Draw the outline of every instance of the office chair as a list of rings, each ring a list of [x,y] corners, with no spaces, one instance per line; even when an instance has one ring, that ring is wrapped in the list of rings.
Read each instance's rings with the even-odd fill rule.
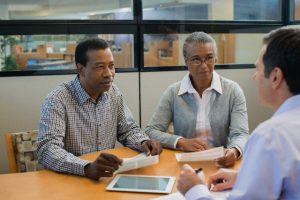
[[[31,131],[24,132],[10,133],[6,133],[5,135],[7,151],[9,165],[9,169],[10,173],[23,172],[35,171],[43,168],[42,167],[39,163],[38,164],[36,150],[37,130],[33,130]]]

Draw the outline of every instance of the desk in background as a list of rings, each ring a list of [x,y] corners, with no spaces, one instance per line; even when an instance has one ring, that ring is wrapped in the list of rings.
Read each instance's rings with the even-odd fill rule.
[[[22,173],[8,174],[0,175],[0,193],[1,199],[10,200],[41,200],[39,199],[48,200],[94,200],[136,200],[151,199],[159,196],[162,194],[135,193],[125,192],[109,192],[105,190],[106,187],[112,178],[103,178],[99,181],[93,181],[85,177],[63,174],[47,170],[42,170],[42,171]],[[166,149],[164,149],[161,155],[159,164],[154,165],[126,172],[124,174],[156,175],[173,176],[178,177],[182,164],[177,162],[174,155],[177,151]],[[121,147],[119,148],[101,151],[114,154],[122,158],[135,156],[139,153],[126,147]],[[189,164],[196,168],[201,166],[207,176],[217,171],[218,169],[214,162],[194,162]],[[81,156],[81,158],[93,161],[101,152],[96,152]],[[172,191],[172,192],[176,192],[177,179]],[[240,163],[238,162],[234,168],[238,167]]]

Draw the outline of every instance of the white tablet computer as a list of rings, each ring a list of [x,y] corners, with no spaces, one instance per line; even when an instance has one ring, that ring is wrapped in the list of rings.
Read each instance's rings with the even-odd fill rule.
[[[175,177],[169,176],[156,176],[136,175],[132,175],[120,174],[115,177],[107,187],[106,190],[113,191],[121,191],[136,192],[157,193],[170,193],[172,190],[175,181]]]

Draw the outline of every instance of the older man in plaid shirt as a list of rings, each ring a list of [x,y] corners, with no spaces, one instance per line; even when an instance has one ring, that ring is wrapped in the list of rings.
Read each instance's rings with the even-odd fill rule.
[[[124,145],[136,150],[145,152],[149,155],[153,155],[160,154],[162,150],[160,143],[149,139],[147,135],[142,132],[134,120],[130,111],[124,102],[122,95],[118,88],[113,84],[113,80],[115,73],[114,61],[112,53],[106,41],[96,38],[83,41],[76,47],[75,54],[75,60],[78,73],[74,80],[61,84],[47,96],[42,107],[37,147],[37,151],[39,162],[47,168],[60,172],[85,176],[97,180],[101,177],[105,177],[112,176],[114,171],[117,170],[122,161],[121,159],[111,154],[103,153],[93,162],[81,159],[77,156],[91,152],[107,149],[114,148],[116,140]]]

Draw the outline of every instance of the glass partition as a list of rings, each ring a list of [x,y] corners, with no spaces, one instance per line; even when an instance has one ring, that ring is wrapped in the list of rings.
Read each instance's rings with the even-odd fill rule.
[[[273,29],[290,24],[298,24],[300,20],[300,0],[167,0],[36,0],[0,0],[0,76],[9,76],[33,74],[58,74],[71,73],[75,71],[63,69],[74,69],[74,50],[78,41],[88,37],[101,37],[108,41],[113,52],[117,67],[120,72],[164,70],[181,70],[185,64],[182,54],[182,46],[187,34],[196,31],[204,31],[210,33],[215,38],[218,45],[217,56],[217,63],[221,67],[227,68],[252,67],[260,48],[263,35]]]
[[[281,0],[213,0],[183,0],[179,1],[175,0],[142,0],[143,12],[143,19],[146,20],[213,20],[221,20],[256,21],[266,20],[275,21],[281,21]]]
[[[247,33],[249,34],[239,33],[232,34],[224,33],[219,33],[217,34],[210,34],[215,40],[217,44],[217,64],[251,64],[255,62],[257,56],[262,44],[262,39],[265,34],[255,33]],[[144,67],[151,67],[158,66],[162,67],[173,66],[181,66],[185,65],[184,58],[183,59],[182,49],[184,41],[188,34],[144,34]]]
[[[36,70],[50,70],[71,69],[75,69],[74,56],[75,48],[78,42],[89,37],[97,37],[107,40],[114,56],[116,68],[133,68],[133,35],[129,34],[77,34],[75,35],[8,35],[0,36],[1,49],[0,53],[1,66],[0,71],[13,71]]]
[[[76,19],[79,20],[129,20],[133,19],[132,0],[65,0],[12,0],[0,0],[0,19],[3,20],[65,20],[71,19],[70,20]]]

